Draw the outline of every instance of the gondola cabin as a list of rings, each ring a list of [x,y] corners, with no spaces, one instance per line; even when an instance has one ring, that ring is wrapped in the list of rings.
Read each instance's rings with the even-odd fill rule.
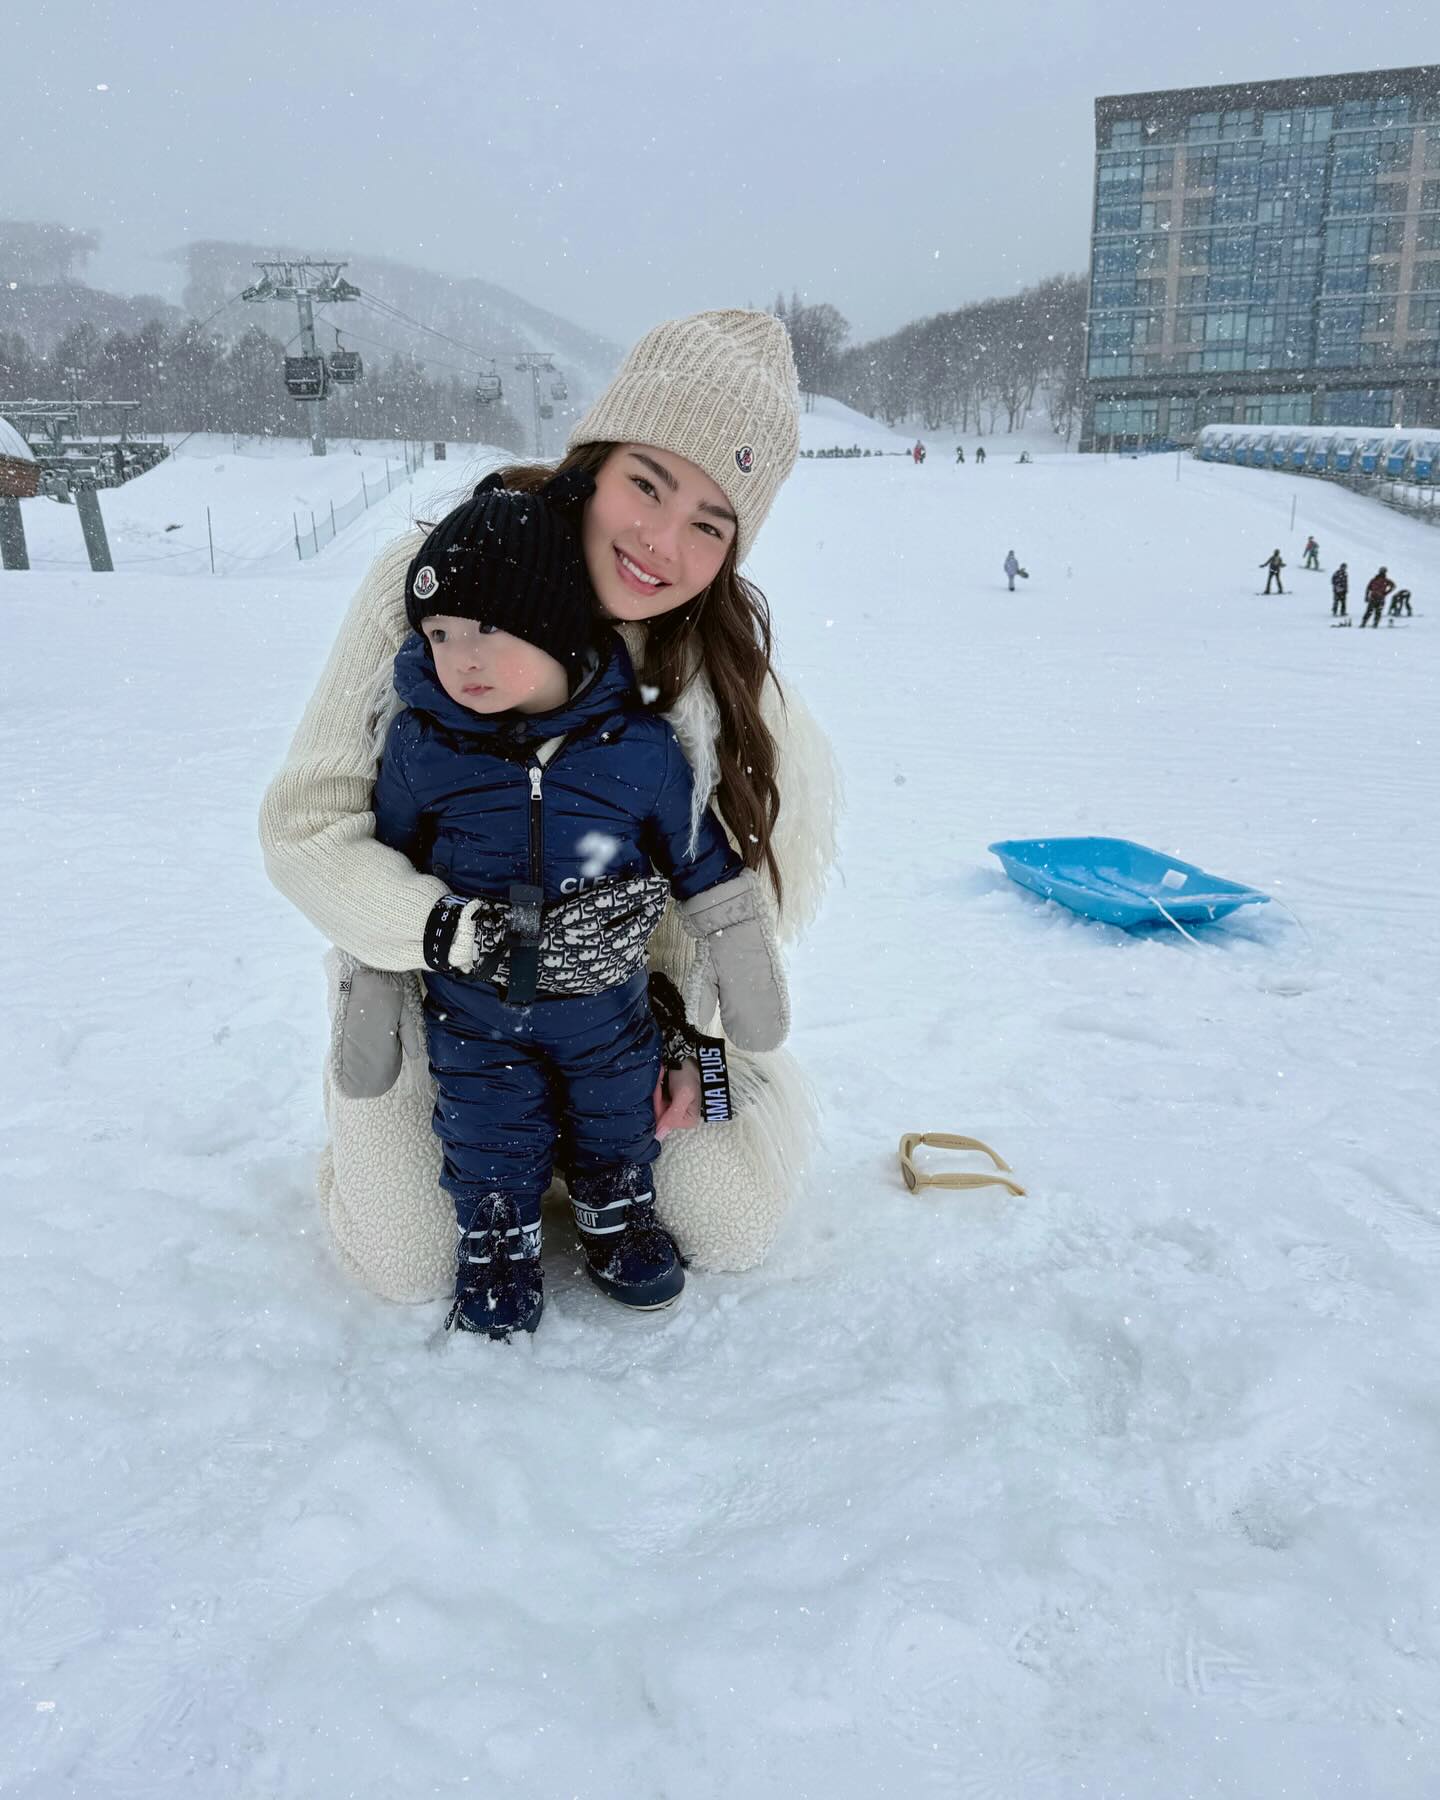
[[[328,384],[326,360],[322,355],[286,356],[284,364],[284,375],[286,390],[290,397],[302,401],[315,401],[324,399]]]

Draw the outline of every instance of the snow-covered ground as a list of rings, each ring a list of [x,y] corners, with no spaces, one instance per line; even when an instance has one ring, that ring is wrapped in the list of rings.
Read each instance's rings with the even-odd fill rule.
[[[149,576],[209,574],[212,536],[216,571],[227,575],[286,574],[297,567],[296,530],[307,531],[311,517],[322,522],[356,496],[385,496],[387,481],[403,486],[406,449],[397,442],[333,439],[325,458],[311,456],[307,442],[203,433],[175,438],[172,456],[140,480],[99,494],[115,569]],[[32,570],[89,570],[77,511],[45,497],[21,503]]]
[[[1323,483],[1227,467],[1054,455],[1034,465],[803,461],[771,518],[753,572],[773,601],[784,670],[833,730],[849,785],[842,871],[794,966],[795,1043],[826,1105],[823,1147],[770,1263],[745,1278],[694,1277],[673,1314],[626,1318],[582,1282],[558,1234],[544,1325],[533,1343],[431,1345],[441,1308],[391,1308],[347,1287],[328,1261],[311,1207],[323,1025],[318,938],[264,882],[254,812],[373,545],[463,485],[463,464],[426,470],[304,568],[213,578],[157,563],[98,577],[76,566],[0,576],[3,947],[0,1326],[6,1483],[0,1574],[0,1794],[33,1797],[506,1795],[511,1800],[959,1797],[969,1800],[1429,1800],[1440,1786],[1437,1066],[1436,662],[1440,535]],[[1009,885],[984,847],[995,837],[1065,832],[1129,835],[1275,895],[1194,944],[1088,924]],[[906,1193],[896,1171],[901,1131],[978,1134],[1010,1159],[1029,1193]],[[1413,625],[1330,631],[1328,579],[1296,568],[1307,531],[1361,583],[1381,560],[1416,593]],[[299,455],[276,490],[235,459],[186,499],[283,514],[323,476]],[[142,536],[177,518],[162,469],[104,501]],[[1263,601],[1258,562],[1280,544],[1295,592]],[[999,566],[1012,545],[1032,576],[1010,597]]]
[[[858,446],[873,453],[908,454],[917,438],[925,444],[928,461],[954,462],[957,443],[964,446],[968,462],[979,445],[985,448],[987,459],[1015,460],[1023,450],[1033,456],[1064,453],[1068,447],[1064,439],[1056,435],[1042,402],[1033,408],[1025,424],[1012,433],[1004,429],[1002,410],[996,429],[990,430],[987,411],[983,433],[973,420],[967,432],[945,427],[932,432],[919,420],[891,427],[827,396],[808,397],[801,418],[801,446],[810,452]]]

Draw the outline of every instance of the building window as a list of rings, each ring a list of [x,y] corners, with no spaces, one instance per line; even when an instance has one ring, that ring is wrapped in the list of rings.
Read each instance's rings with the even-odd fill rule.
[[[1248,424],[1307,424],[1311,422],[1312,400],[1308,394],[1255,397],[1244,401],[1244,422]]]
[[[1422,185],[1421,209],[1425,211],[1440,211],[1440,180],[1427,180]]]
[[[1134,281],[1104,282],[1097,281],[1092,288],[1092,310],[1130,307],[1137,303],[1137,285]]]
[[[1415,246],[1418,251],[1429,251],[1440,249],[1440,214],[1417,219]]]
[[[1097,244],[1094,251],[1094,272],[1097,278],[1125,276],[1134,277],[1136,265],[1136,245],[1132,242],[1112,244]]]
[[[1129,147],[1141,143],[1141,125],[1138,119],[1112,122],[1110,134],[1110,144],[1112,148]]]
[[[1109,437],[1135,437],[1152,436],[1158,434],[1159,400],[1114,400],[1110,401],[1097,401],[1094,414],[1094,435]]]
[[[1440,260],[1416,262],[1413,269],[1413,285],[1416,290],[1440,290]]]
[[[1393,389],[1368,389],[1330,393],[1325,396],[1323,423],[1360,427],[1393,425],[1395,414],[1395,395]]]
[[[1325,235],[1325,254],[1327,262],[1339,258],[1362,258],[1369,255],[1371,248],[1371,227],[1367,224],[1331,225],[1327,227]]]
[[[1097,234],[1134,233],[1139,227],[1141,209],[1139,203],[1126,201],[1116,204],[1102,204],[1097,206],[1095,228]]]
[[[1201,154],[1192,151],[1187,154],[1185,164],[1185,188],[1190,189],[1205,189],[1214,187],[1216,176],[1216,156],[1212,153]]]
[[[1413,335],[1440,332],[1440,294],[1410,298],[1408,312],[1408,330]]]

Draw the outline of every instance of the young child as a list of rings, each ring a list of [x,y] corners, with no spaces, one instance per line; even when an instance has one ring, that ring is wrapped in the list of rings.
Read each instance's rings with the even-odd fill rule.
[[[696,802],[690,769],[671,726],[643,708],[623,643],[599,622],[578,536],[564,512],[594,491],[591,478],[571,473],[531,496],[506,490],[494,475],[429,534],[406,574],[408,637],[394,661],[394,688],[406,707],[390,725],[374,789],[376,836],[452,888],[431,927],[443,935],[475,897],[485,902],[476,931],[482,956],[473,977],[425,975],[428,1052],[438,1091],[434,1127],[444,1146],[442,1185],[455,1201],[460,1234],[455,1299],[446,1325],[502,1338],[536,1328],[542,1311],[541,1204],[559,1140],[589,1276],[622,1305],[653,1310],[677,1298],[685,1277],[673,1242],[656,1220],[650,1167],[658,1155],[653,1100],[661,1067],[661,1041],[648,994],[645,946],[671,892],[709,962],[728,1036],[746,1049],[775,1049],[789,1026],[784,980],[754,882],[713,813]]]

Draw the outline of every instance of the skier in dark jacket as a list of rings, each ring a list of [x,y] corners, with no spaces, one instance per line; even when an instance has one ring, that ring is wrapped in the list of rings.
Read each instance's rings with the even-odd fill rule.
[[[1281,557],[1280,551],[1277,547],[1259,566],[1268,570],[1265,596],[1272,592],[1272,582],[1280,594],[1284,593],[1281,571],[1285,565]]]
[[[983,464],[986,459],[986,452],[983,444],[976,447],[975,456],[975,460],[977,464]]]
[[[956,465],[962,465],[965,463],[965,455],[963,445],[956,445]]]
[[[447,1324],[500,1337],[535,1328],[542,1312],[541,1207],[562,1129],[570,1194],[592,1279],[615,1300],[648,1310],[676,1299],[685,1280],[673,1243],[655,1219],[651,1167],[658,1155],[653,1108],[663,1049],[649,999],[645,946],[672,891],[713,972],[728,1036],[747,1049],[775,1049],[784,1035],[788,1010],[769,931],[758,913],[755,883],[711,810],[697,805],[689,765],[671,726],[643,706],[620,637],[599,627],[578,537],[552,501],[581,501],[594,483],[571,473],[533,496],[506,491],[495,476],[430,533],[407,572],[408,637],[394,661],[394,690],[405,706],[389,727],[373,796],[377,838],[450,886],[455,920],[473,898],[488,900],[476,932],[482,955],[473,976],[426,974],[427,1045],[438,1092],[434,1126],[444,1145],[443,1186],[455,1201],[460,1232],[456,1296]],[[445,931],[444,902],[433,930]]]
[[[1367,585],[1365,596],[1365,611],[1361,621],[1361,628],[1372,624],[1377,630],[1384,611],[1386,600],[1396,585],[1388,576],[1386,568],[1382,566]]]
[[[1332,574],[1332,617],[1337,617],[1348,622],[1347,599],[1348,593],[1348,566],[1343,561]]]
[[[1406,588],[1398,588],[1391,598],[1388,617],[1394,619],[1404,616],[1413,616],[1411,591]]]

